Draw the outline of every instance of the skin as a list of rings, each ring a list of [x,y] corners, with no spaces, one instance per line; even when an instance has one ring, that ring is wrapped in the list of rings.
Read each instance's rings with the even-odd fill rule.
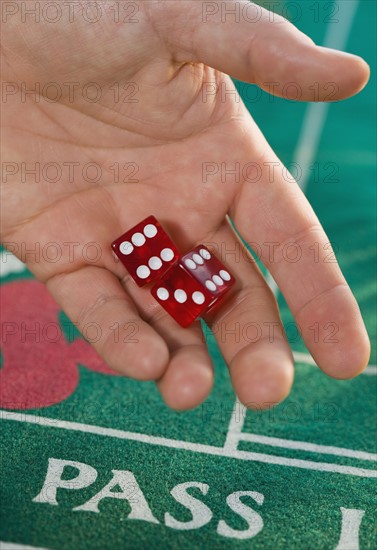
[[[109,243],[148,215],[154,214],[173,236],[178,246],[184,252],[200,243],[210,243],[237,277],[237,289],[224,305],[205,320],[213,326],[235,390],[241,402],[250,407],[267,407],[287,397],[293,381],[293,357],[283,333],[276,301],[253,260],[244,252],[238,256],[220,252],[243,246],[227,220],[231,217],[244,240],[255,243],[278,242],[271,262],[265,253],[263,257],[294,315],[310,352],[321,369],[333,378],[346,379],[358,375],[367,365],[371,348],[359,308],[337,264],[323,262],[329,241],[312,209],[297,185],[283,178],[283,167],[245,107],[232,95],[206,94],[208,83],[234,90],[230,75],[268,90],[267,82],[279,82],[273,92],[280,96],[285,82],[296,82],[301,88],[303,101],[313,101],[313,83],[319,82],[319,101],[329,94],[326,82],[337,83],[336,101],[357,94],[367,83],[370,69],[360,57],[316,46],[290,23],[259,8],[258,22],[222,20],[219,14],[203,19],[201,2],[151,1],[137,3],[136,23],[114,22],[114,15],[102,4],[104,14],[97,23],[87,23],[80,13],[69,23],[67,10],[58,23],[38,22],[32,17],[9,16],[2,24],[2,80],[19,84],[18,92],[8,96],[3,109],[3,162],[34,164],[80,162],[79,174],[72,182],[66,169],[57,183],[30,175],[23,184],[19,174],[8,175],[2,186],[3,213],[2,240],[40,279],[79,329],[91,322],[99,324],[103,335],[93,346],[111,367],[127,376],[143,380],[155,380],[166,403],[177,410],[195,407],[209,395],[213,381],[213,367],[204,342],[199,321],[188,329],[181,329],[153,299],[148,290],[138,288],[122,265],[114,260]],[[257,182],[222,180],[219,172],[203,181],[202,164],[207,162],[245,165],[251,161],[260,164],[261,176]],[[36,244],[59,243],[63,255],[57,263],[24,252]],[[115,182],[111,165],[134,161],[139,167],[137,182]],[[113,82],[118,82],[120,91],[131,82],[137,86],[137,102],[115,101]],[[82,98],[81,89],[89,81],[102,86],[102,98],[94,103]],[[297,263],[284,261],[281,254],[285,243],[298,243],[303,254]],[[102,167],[102,178],[95,184],[82,176],[82,166],[93,161]],[[31,90],[40,82],[42,98],[21,100],[21,83]],[[87,242],[97,242],[103,254],[93,262],[83,250]],[[241,331],[252,322],[260,326],[259,338],[252,343]],[[324,342],[327,322],[337,323],[336,342]],[[56,91],[46,83],[58,83],[63,93],[59,101],[53,101]],[[80,83],[73,98],[69,96],[66,82]],[[137,326],[137,344],[129,341],[130,325]],[[229,334],[236,322],[241,329],[240,339]],[[311,245],[318,243],[319,261],[315,262]],[[319,339],[313,338],[312,324],[319,323]],[[278,163],[270,182],[268,163]],[[68,242],[79,242],[70,258]],[[111,327],[120,324],[118,342]],[[274,338],[270,338],[271,323],[275,323]]]

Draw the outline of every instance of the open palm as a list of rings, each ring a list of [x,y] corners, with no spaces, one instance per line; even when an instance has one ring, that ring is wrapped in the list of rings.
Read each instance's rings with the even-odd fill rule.
[[[337,378],[349,378],[362,371],[369,359],[369,343],[357,304],[337,265],[321,261],[328,252],[325,246],[328,240],[316,217],[297,185],[287,184],[281,164],[241,102],[237,100],[229,75],[267,88],[272,81],[277,95],[288,81],[300,85],[304,100],[313,100],[312,84],[317,81],[326,96],[326,82],[337,82],[337,100],[357,93],[368,80],[368,67],[360,58],[318,47],[286,21],[254,7],[262,15],[256,23],[221,21],[220,15],[204,18],[202,2],[133,2],[135,13],[122,23],[101,2],[102,15],[95,24],[80,16],[79,7],[72,21],[67,17],[55,25],[12,16],[3,25],[3,79],[10,83],[3,117],[4,161],[8,163],[2,190],[6,210],[3,216],[2,239],[48,287],[56,300],[81,330],[91,324],[101,328],[93,345],[111,367],[137,379],[155,379],[167,404],[180,410],[198,405],[211,390],[213,371],[199,323],[183,330],[161,309],[146,289],[139,289],[112,255],[109,243],[151,213],[168,229],[182,253],[200,243],[208,243],[236,275],[239,285],[233,298],[207,320],[214,330],[240,400],[249,406],[267,406],[286,397],[293,380],[293,359],[282,329],[276,301],[251,257],[247,253],[228,221],[229,215],[246,242],[275,244],[273,257],[262,256],[292,310],[313,358],[326,373]],[[298,243],[303,255],[297,263],[283,261],[282,250],[287,243]],[[324,328],[330,321],[338,326],[336,342],[323,342]],[[220,164],[228,168],[241,167],[239,175],[225,177]],[[40,97],[25,93],[25,89],[35,89],[38,82]],[[38,163],[40,177],[25,171]],[[318,323],[320,337],[313,338],[312,323]],[[315,261],[311,247],[318,242],[319,258]],[[38,243],[42,252],[36,255],[27,252]],[[62,253],[57,262],[52,251],[57,249]]]

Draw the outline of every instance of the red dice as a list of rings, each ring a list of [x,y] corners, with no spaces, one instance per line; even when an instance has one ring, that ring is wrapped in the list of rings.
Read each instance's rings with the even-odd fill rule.
[[[235,279],[213,253],[208,250],[204,245],[199,245],[188,253],[183,256],[181,261],[195,279],[205,286],[212,296],[216,300],[223,296],[235,283]]]
[[[225,295],[235,283],[235,278],[211,251],[203,245],[199,245],[181,257],[177,249],[155,217],[150,216],[113,242],[111,247],[140,287],[152,281],[156,282],[150,292],[167,312],[183,327],[187,327],[201,315],[214,307]]]
[[[181,258],[152,288],[152,294],[161,305],[181,326],[186,327],[198,317],[211,308],[224,296],[235,283],[235,279],[220,261],[203,245],[199,245]]]
[[[207,310],[213,301],[213,297],[207,289],[191,275],[181,262],[177,262],[154,286],[151,291],[152,295],[161,305],[181,326],[186,327],[190,325],[194,320]]]
[[[154,216],[150,216],[144,220],[115,240],[112,244],[113,250],[138,285],[143,286],[152,281],[159,279],[174,262],[179,258],[180,254],[172,241]]]

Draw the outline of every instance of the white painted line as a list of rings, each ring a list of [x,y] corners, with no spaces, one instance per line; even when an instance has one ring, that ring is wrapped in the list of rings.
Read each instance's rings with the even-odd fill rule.
[[[224,445],[224,449],[228,451],[237,449],[238,443],[241,434],[247,411],[246,407],[240,403],[240,401],[236,398],[229,424],[226,439]]]
[[[299,363],[303,363],[311,365],[316,366],[319,368],[315,361],[311,355],[303,352],[299,352],[293,351],[293,355],[295,362]],[[368,365],[364,371],[360,374],[367,375],[377,375],[377,366],[375,365]]]
[[[315,361],[311,355],[306,353],[302,352],[293,351],[293,355],[295,362],[303,363],[315,366],[317,366],[316,362]]]
[[[328,25],[324,41],[324,46],[335,49],[344,50],[347,44],[348,40],[356,14],[359,4],[359,0],[348,0],[345,2],[338,0],[334,3],[338,10],[336,19]]]
[[[321,103],[312,103],[308,105],[301,131],[296,148],[293,155],[293,160],[302,168],[302,177],[298,183],[302,190],[305,192],[310,174],[310,168],[315,158],[326,121],[330,104],[323,102]],[[323,45],[328,48],[343,50],[346,46],[352,27],[353,22],[358,8],[359,0],[347,0],[346,2],[338,0],[333,7],[338,7],[337,16],[338,21],[333,22],[328,25]]]
[[[36,547],[28,545],[25,545],[17,543],[11,543],[3,541],[0,541],[0,550],[48,550],[48,549],[40,547]]]
[[[311,470],[349,475],[366,478],[377,478],[377,470],[367,469],[357,467],[290,458],[246,451],[228,450],[221,447],[171,439],[139,433],[92,425],[67,421],[33,415],[10,412],[11,411],[0,410],[0,418],[6,420],[10,420],[29,423],[45,427],[51,427],[75,431],[126,440],[136,441],[142,443],[189,451],[193,452],[243,460]]]
[[[369,375],[376,376],[377,374],[377,366],[373,365],[368,365],[368,366],[361,374],[365,375]]]
[[[307,108],[297,145],[293,155],[293,160],[302,168],[302,177],[299,182],[301,189],[305,192],[310,174],[310,168],[316,155],[327,116],[330,103],[310,103]],[[359,0],[347,0],[346,2],[337,0],[334,7],[338,7],[337,17],[340,20],[329,23],[324,40],[323,46],[334,49],[343,50],[346,46],[351,30],[354,19],[358,8]]]
[[[347,509],[341,506],[342,518],[342,525],[340,538],[335,550],[359,550],[360,548],[359,538],[360,526],[363,518],[365,514],[365,510],[355,509]]]
[[[242,431],[247,412],[247,409],[236,399],[230,420],[224,446],[225,450],[237,450],[239,440],[246,440],[253,441],[254,436],[256,438],[263,437],[249,433],[243,433]],[[303,352],[293,352],[293,355],[295,362],[316,366],[319,368],[311,355]],[[291,448],[291,444],[292,440],[279,439],[271,437],[263,436],[265,440],[264,444],[273,445],[272,440],[283,442],[287,442],[287,445],[275,445],[277,446]],[[364,375],[377,376],[377,365],[369,365],[361,374]],[[339,453],[326,452],[325,450],[320,451],[326,454],[338,454],[338,456],[353,456],[351,455],[344,455],[340,452],[346,449],[339,448]],[[313,445],[317,448],[312,450],[318,452],[318,445],[304,442],[302,443],[306,445]],[[331,449],[336,447],[321,446],[323,449]],[[305,450],[310,450],[309,448],[305,449],[297,446],[294,448]],[[352,453],[354,452],[359,453],[359,451],[346,450]],[[266,442],[270,439],[270,443]],[[255,440],[256,443],[260,442]]]
[[[7,251],[4,250],[0,252],[0,276],[5,277],[11,274],[16,273],[20,273],[26,270],[26,265],[14,255]]]
[[[301,177],[298,183],[302,190],[305,192],[310,175],[310,168],[315,158],[320,142],[321,137],[326,121],[330,104],[328,103],[311,103],[307,107],[297,145],[293,154],[293,163],[296,163],[301,169]],[[323,45],[329,48],[343,50],[347,43],[359,2],[359,0],[348,0],[334,2],[334,7],[338,8],[337,15],[340,21],[329,22]],[[266,281],[276,296],[279,290],[275,281],[268,271]]]
[[[295,450],[299,450],[317,453],[334,455],[340,457],[345,457],[354,458],[360,460],[377,461],[377,454],[368,452],[339,447],[323,445],[302,441],[279,438],[244,432],[242,430],[247,409],[236,399],[229,425],[226,439],[224,445],[225,451],[236,451],[240,441],[246,441],[259,444]]]
[[[316,444],[303,441],[291,440],[260,435],[248,433],[243,433],[238,436],[240,440],[245,441],[282,448],[306,451],[323,454],[329,454],[341,457],[346,457],[370,461],[377,461],[377,453],[373,453],[355,450],[339,447]]]
[[[326,454],[334,454],[340,456],[346,456],[368,460],[376,460],[374,453],[366,453],[364,458],[360,457],[365,453],[362,451],[355,451],[347,449],[295,441],[287,439],[276,438],[267,436],[260,436],[255,434],[242,432],[247,412],[247,408],[236,399],[229,423],[227,434],[224,445],[224,449],[228,451],[237,449],[239,441],[244,440],[257,443],[262,443],[267,445],[318,452]],[[303,352],[293,352],[295,362],[316,366],[319,368],[311,355]],[[373,365],[370,365],[360,374],[373,376],[377,376],[377,366]],[[332,452],[333,448],[338,452]]]

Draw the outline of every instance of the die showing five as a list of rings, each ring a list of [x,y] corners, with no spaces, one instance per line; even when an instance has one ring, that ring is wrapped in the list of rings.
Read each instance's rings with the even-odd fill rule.
[[[187,327],[200,316],[220,301],[235,283],[235,279],[214,254],[203,245],[199,245],[181,257],[176,247],[154,216],[150,216],[112,242],[112,249],[138,285],[142,286],[153,281],[155,282],[151,292],[153,296],[168,313],[183,327]]]

